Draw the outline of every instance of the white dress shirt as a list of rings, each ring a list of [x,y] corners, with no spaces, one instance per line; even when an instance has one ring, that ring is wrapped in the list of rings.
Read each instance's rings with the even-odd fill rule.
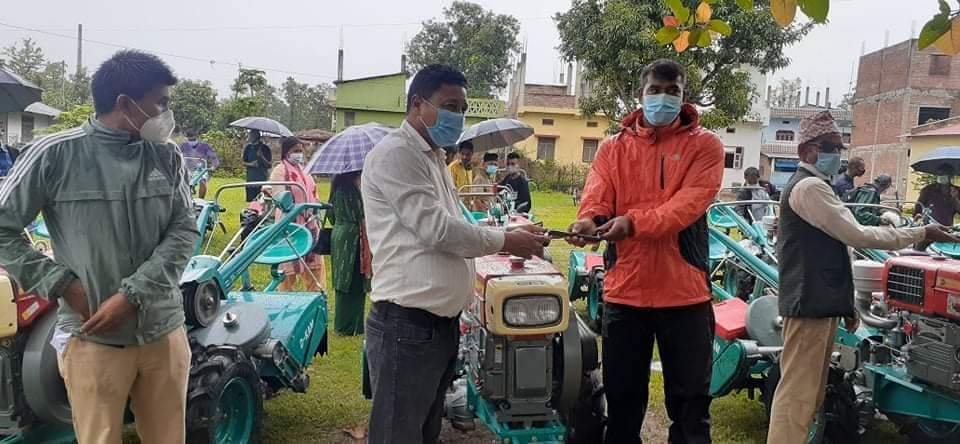
[[[422,309],[442,317],[454,317],[464,309],[473,291],[475,279],[473,258],[498,252],[504,245],[504,232],[468,224],[460,211],[458,196],[444,161],[445,157],[442,149],[433,149],[410,124],[404,121],[400,128],[385,137],[366,157],[361,182],[366,227],[372,254],[372,302],[387,301],[405,307]]]
[[[827,177],[818,171],[813,165],[802,162],[798,165],[817,176],[803,179],[794,185],[789,198],[790,207],[803,220],[850,247],[892,250],[900,249],[925,239],[925,231],[924,227],[900,228],[864,226],[857,222],[852,213],[837,196],[827,181]]]

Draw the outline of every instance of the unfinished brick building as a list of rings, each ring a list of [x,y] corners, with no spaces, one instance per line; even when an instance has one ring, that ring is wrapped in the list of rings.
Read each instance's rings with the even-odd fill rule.
[[[944,55],[935,49],[918,50],[915,38],[861,56],[853,105],[853,126],[850,156],[863,156],[867,165],[867,172],[860,182],[868,180],[882,173],[891,175],[897,188],[904,190],[908,189],[909,147],[905,138],[913,127],[960,114],[960,58]]]

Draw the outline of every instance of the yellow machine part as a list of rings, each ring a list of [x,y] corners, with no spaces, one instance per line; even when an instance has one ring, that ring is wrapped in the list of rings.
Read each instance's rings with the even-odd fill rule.
[[[485,289],[486,311],[486,327],[489,332],[495,335],[541,335],[565,332],[569,322],[569,298],[567,294],[567,283],[561,275],[520,275],[518,276],[506,276],[494,278],[488,281]],[[541,295],[556,296],[559,300],[560,319],[558,323],[545,326],[529,327],[517,327],[508,325],[504,319],[504,305],[509,298],[520,296],[539,296]]]
[[[4,338],[16,335],[18,326],[17,315],[17,307],[13,288],[13,284],[8,276],[0,276],[0,338]]]

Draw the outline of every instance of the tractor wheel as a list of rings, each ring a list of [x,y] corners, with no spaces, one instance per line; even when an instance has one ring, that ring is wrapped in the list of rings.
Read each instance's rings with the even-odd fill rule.
[[[911,444],[951,444],[960,442],[960,424],[943,422],[941,421],[908,418],[903,420],[898,419],[894,421],[901,424],[900,432],[907,435]]]
[[[860,441],[861,431],[859,421],[859,411],[857,407],[857,399],[852,386],[849,382],[845,381],[843,371],[832,366],[829,372],[827,386],[823,404],[816,413],[808,431],[808,444],[837,444],[856,443]],[[768,419],[770,419],[774,394],[781,377],[781,370],[778,362],[769,369],[761,394]]]
[[[188,389],[187,421],[188,443],[216,444],[259,443],[262,423],[264,394],[259,376],[253,363],[240,350],[230,347],[211,347],[194,355]]]
[[[585,322],[592,331],[599,334],[602,332],[603,302],[599,301],[588,301],[587,314]]]
[[[781,372],[779,362],[775,362],[769,369],[766,377],[761,388],[761,397],[768,421],[771,417],[773,398],[781,376]]]
[[[567,428],[567,443],[574,444],[602,443],[607,419],[605,412],[606,408],[603,385],[600,380],[600,370],[595,370],[584,375],[577,401],[570,411],[565,414],[564,422]]]

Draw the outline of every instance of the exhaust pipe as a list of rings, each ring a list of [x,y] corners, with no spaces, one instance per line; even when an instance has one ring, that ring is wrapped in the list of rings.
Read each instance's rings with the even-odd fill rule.
[[[871,292],[857,291],[855,299],[855,308],[862,322],[866,325],[877,329],[888,330],[897,326],[898,322],[896,319],[891,319],[875,315],[871,310],[872,296]]]

